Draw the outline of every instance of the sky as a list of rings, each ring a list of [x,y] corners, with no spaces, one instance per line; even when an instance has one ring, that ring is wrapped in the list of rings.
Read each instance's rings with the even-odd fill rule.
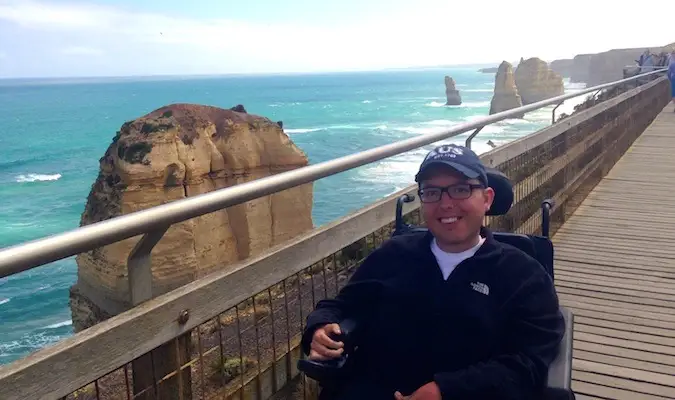
[[[536,56],[549,61],[560,58],[570,58],[577,54],[599,52],[615,48],[661,46],[675,41],[675,32],[668,23],[650,23],[648,29],[631,30],[636,24],[633,7],[622,7],[614,0],[564,0],[543,6],[541,0],[464,0],[193,0],[60,0],[0,0],[0,78],[218,74],[344,71],[441,65],[498,63]],[[650,2],[650,9],[667,9],[669,0]]]

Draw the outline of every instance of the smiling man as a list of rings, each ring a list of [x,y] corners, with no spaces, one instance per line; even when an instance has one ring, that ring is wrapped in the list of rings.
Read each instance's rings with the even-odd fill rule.
[[[367,257],[335,299],[322,300],[308,317],[302,343],[305,352],[312,359],[323,360],[341,356],[344,344],[333,340],[328,336],[339,331],[337,323],[346,318],[354,318],[359,325],[358,349],[353,356],[353,373],[337,391],[323,392],[321,398],[387,400],[537,399],[545,386],[548,367],[555,357],[558,345],[564,333],[564,322],[552,281],[541,265],[522,251],[497,241],[482,222],[494,199],[494,190],[489,187],[485,168],[474,152],[462,146],[446,145],[433,149],[422,163],[416,176],[423,215],[429,231],[398,236],[389,240]]]

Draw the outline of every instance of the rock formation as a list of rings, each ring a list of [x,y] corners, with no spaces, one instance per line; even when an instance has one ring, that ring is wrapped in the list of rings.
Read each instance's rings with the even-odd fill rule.
[[[587,83],[589,76],[589,68],[592,54],[582,54],[576,55],[573,59],[573,63],[572,72],[570,77],[570,81],[575,83],[582,82]]]
[[[522,106],[522,101],[517,89],[511,64],[504,60],[500,65],[495,76],[495,83],[494,94],[491,103],[490,114],[493,114]]]
[[[524,105],[533,103],[564,94],[564,83],[561,75],[551,70],[546,62],[538,58],[534,57],[520,62],[514,73],[515,82]]]
[[[574,59],[558,59],[560,60],[555,60],[550,63],[550,68],[554,71],[559,74],[564,78],[569,78],[572,76],[574,68]]]
[[[461,105],[462,103],[461,97],[459,91],[455,87],[455,83],[453,79],[449,76],[445,76],[446,96],[446,101],[447,99],[446,105]]]
[[[150,207],[250,181],[307,165],[308,158],[289,138],[275,121],[246,113],[243,106],[234,107],[237,111],[197,105],[177,104],[161,108],[133,121],[124,123],[100,161],[100,172],[92,187],[80,224],[86,225]],[[313,185],[307,184],[172,225],[152,251],[153,296],[159,295],[240,260],[256,255],[313,227],[311,218]],[[70,303],[75,330],[79,331],[130,307],[127,268],[127,258],[140,236],[77,255],[78,281],[71,289]]]

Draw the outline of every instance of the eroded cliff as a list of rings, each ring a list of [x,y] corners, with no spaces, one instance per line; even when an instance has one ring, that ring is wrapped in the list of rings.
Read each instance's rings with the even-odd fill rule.
[[[308,158],[285,134],[279,124],[268,119],[246,113],[243,108],[225,109],[200,105],[174,104],[154,111],[122,126],[100,161],[100,172],[92,187],[81,220],[83,226],[150,207],[250,181],[307,165]],[[259,253],[272,246],[292,238],[312,228],[312,184],[307,184],[172,225],[152,251],[153,295],[157,295],[181,286],[209,273]],[[71,307],[75,330],[81,330],[129,307],[127,257],[139,238],[128,239],[77,256],[78,282],[71,289]]]
[[[493,114],[522,106],[522,101],[517,89],[514,77],[513,69],[510,63],[506,61],[503,61],[498,68],[498,70],[495,76],[495,85],[493,97],[491,101],[490,114]]]
[[[524,105],[533,103],[564,94],[564,83],[561,75],[551,70],[546,62],[538,58],[534,57],[520,62],[514,73],[515,83]]]
[[[446,89],[446,105],[462,105],[462,100],[459,92],[456,88],[454,80],[450,76],[445,76],[444,80]]]

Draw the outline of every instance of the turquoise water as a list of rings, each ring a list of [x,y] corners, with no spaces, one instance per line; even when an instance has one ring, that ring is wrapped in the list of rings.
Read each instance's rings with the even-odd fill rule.
[[[312,164],[404,139],[433,132],[488,114],[493,87],[493,75],[477,73],[475,68],[360,73],[192,78],[41,80],[0,80],[0,248],[76,228],[91,186],[98,172],[98,162],[121,124],[170,103],[196,103],[227,107],[244,104],[248,112],[283,121],[285,130],[296,144],[306,152]],[[10,362],[72,333],[67,289],[76,281],[76,264],[71,258],[0,280],[0,364]],[[426,151],[421,149],[324,179],[315,184],[314,224],[321,225],[411,184],[417,165]],[[499,144],[535,131],[551,123],[549,108],[528,114],[524,120],[508,120],[485,128],[473,143],[479,153],[490,148],[485,144],[489,139]],[[443,76],[453,75],[465,104],[457,107],[445,107]],[[574,103],[563,105],[561,112],[569,110]],[[453,140],[463,142],[465,135]]]

